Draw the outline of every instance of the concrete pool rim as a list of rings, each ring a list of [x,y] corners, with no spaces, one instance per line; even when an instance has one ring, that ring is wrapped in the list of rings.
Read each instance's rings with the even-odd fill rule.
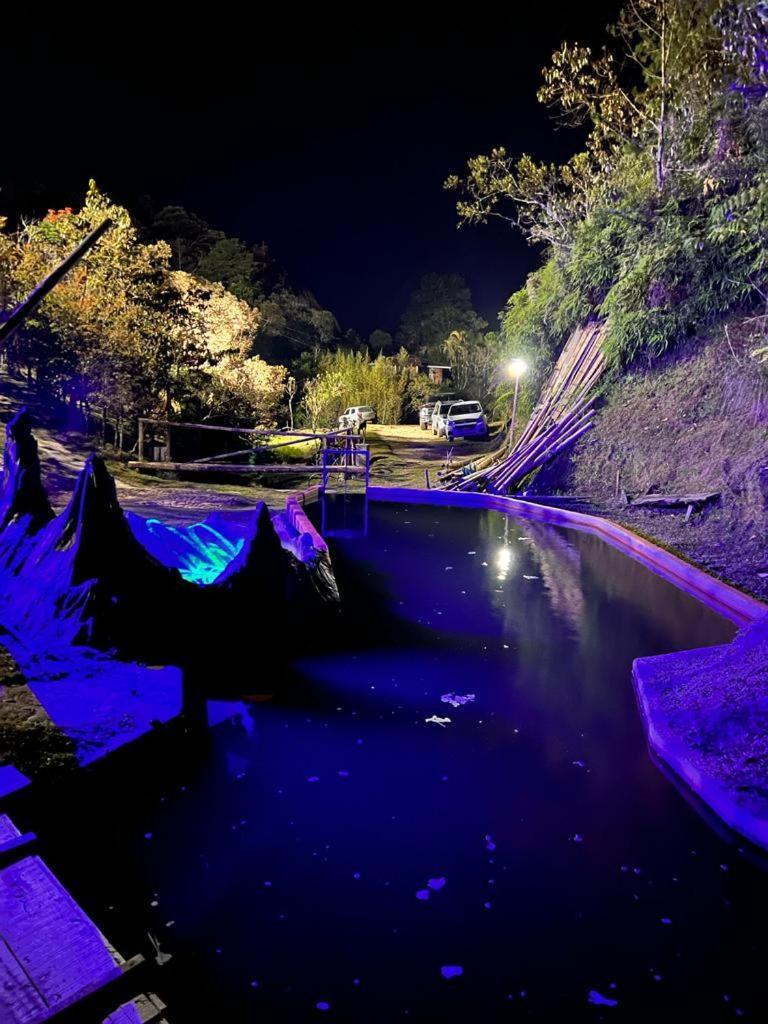
[[[522,499],[484,493],[371,486],[367,492],[371,501],[453,507],[491,509],[510,515],[574,529],[594,535],[647,567],[739,627],[748,626],[768,614],[768,605],[721,580],[625,527],[598,516],[526,501]],[[307,491],[306,500],[312,500]]]

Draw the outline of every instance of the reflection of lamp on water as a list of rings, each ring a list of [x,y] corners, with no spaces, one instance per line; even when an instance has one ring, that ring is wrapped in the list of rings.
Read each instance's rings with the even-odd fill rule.
[[[510,428],[509,441],[511,446],[514,440],[514,436],[516,425],[516,419],[520,378],[528,369],[527,363],[522,358],[514,358],[507,365],[507,373],[514,381],[514,393],[512,414]]]
[[[513,558],[513,552],[511,547],[505,545],[499,549],[496,555],[496,566],[498,570],[498,579],[502,581],[506,578],[506,575],[511,566]]]

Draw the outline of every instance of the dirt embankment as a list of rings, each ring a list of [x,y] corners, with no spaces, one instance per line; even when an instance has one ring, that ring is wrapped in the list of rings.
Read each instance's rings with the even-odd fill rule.
[[[44,775],[48,776],[72,769],[75,765],[74,744],[53,722],[30,688],[26,684],[24,677],[7,649],[0,645],[0,765],[11,764],[24,774],[32,778]]]
[[[539,476],[536,489],[564,492],[587,497],[612,518],[671,547],[718,576],[762,598],[768,598],[768,374],[749,353],[753,346],[744,324],[733,320],[714,329],[709,336],[693,339],[649,369],[636,369],[611,386],[596,417],[596,426],[569,455]],[[720,492],[720,501],[685,521],[685,511],[641,511],[625,504],[622,491],[631,499],[647,493]]]

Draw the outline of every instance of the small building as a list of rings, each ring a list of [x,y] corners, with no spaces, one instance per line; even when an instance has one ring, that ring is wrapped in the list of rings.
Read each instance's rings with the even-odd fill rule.
[[[427,364],[427,371],[430,381],[436,384],[441,384],[452,379],[452,367],[449,365]]]

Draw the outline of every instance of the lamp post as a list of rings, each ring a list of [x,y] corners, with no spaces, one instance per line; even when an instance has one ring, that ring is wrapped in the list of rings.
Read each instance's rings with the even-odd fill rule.
[[[507,373],[514,381],[514,390],[513,405],[509,437],[509,446],[511,451],[513,445],[516,426],[516,420],[520,378],[521,378],[528,368],[527,364],[522,358],[515,358],[510,361],[507,366]]]

